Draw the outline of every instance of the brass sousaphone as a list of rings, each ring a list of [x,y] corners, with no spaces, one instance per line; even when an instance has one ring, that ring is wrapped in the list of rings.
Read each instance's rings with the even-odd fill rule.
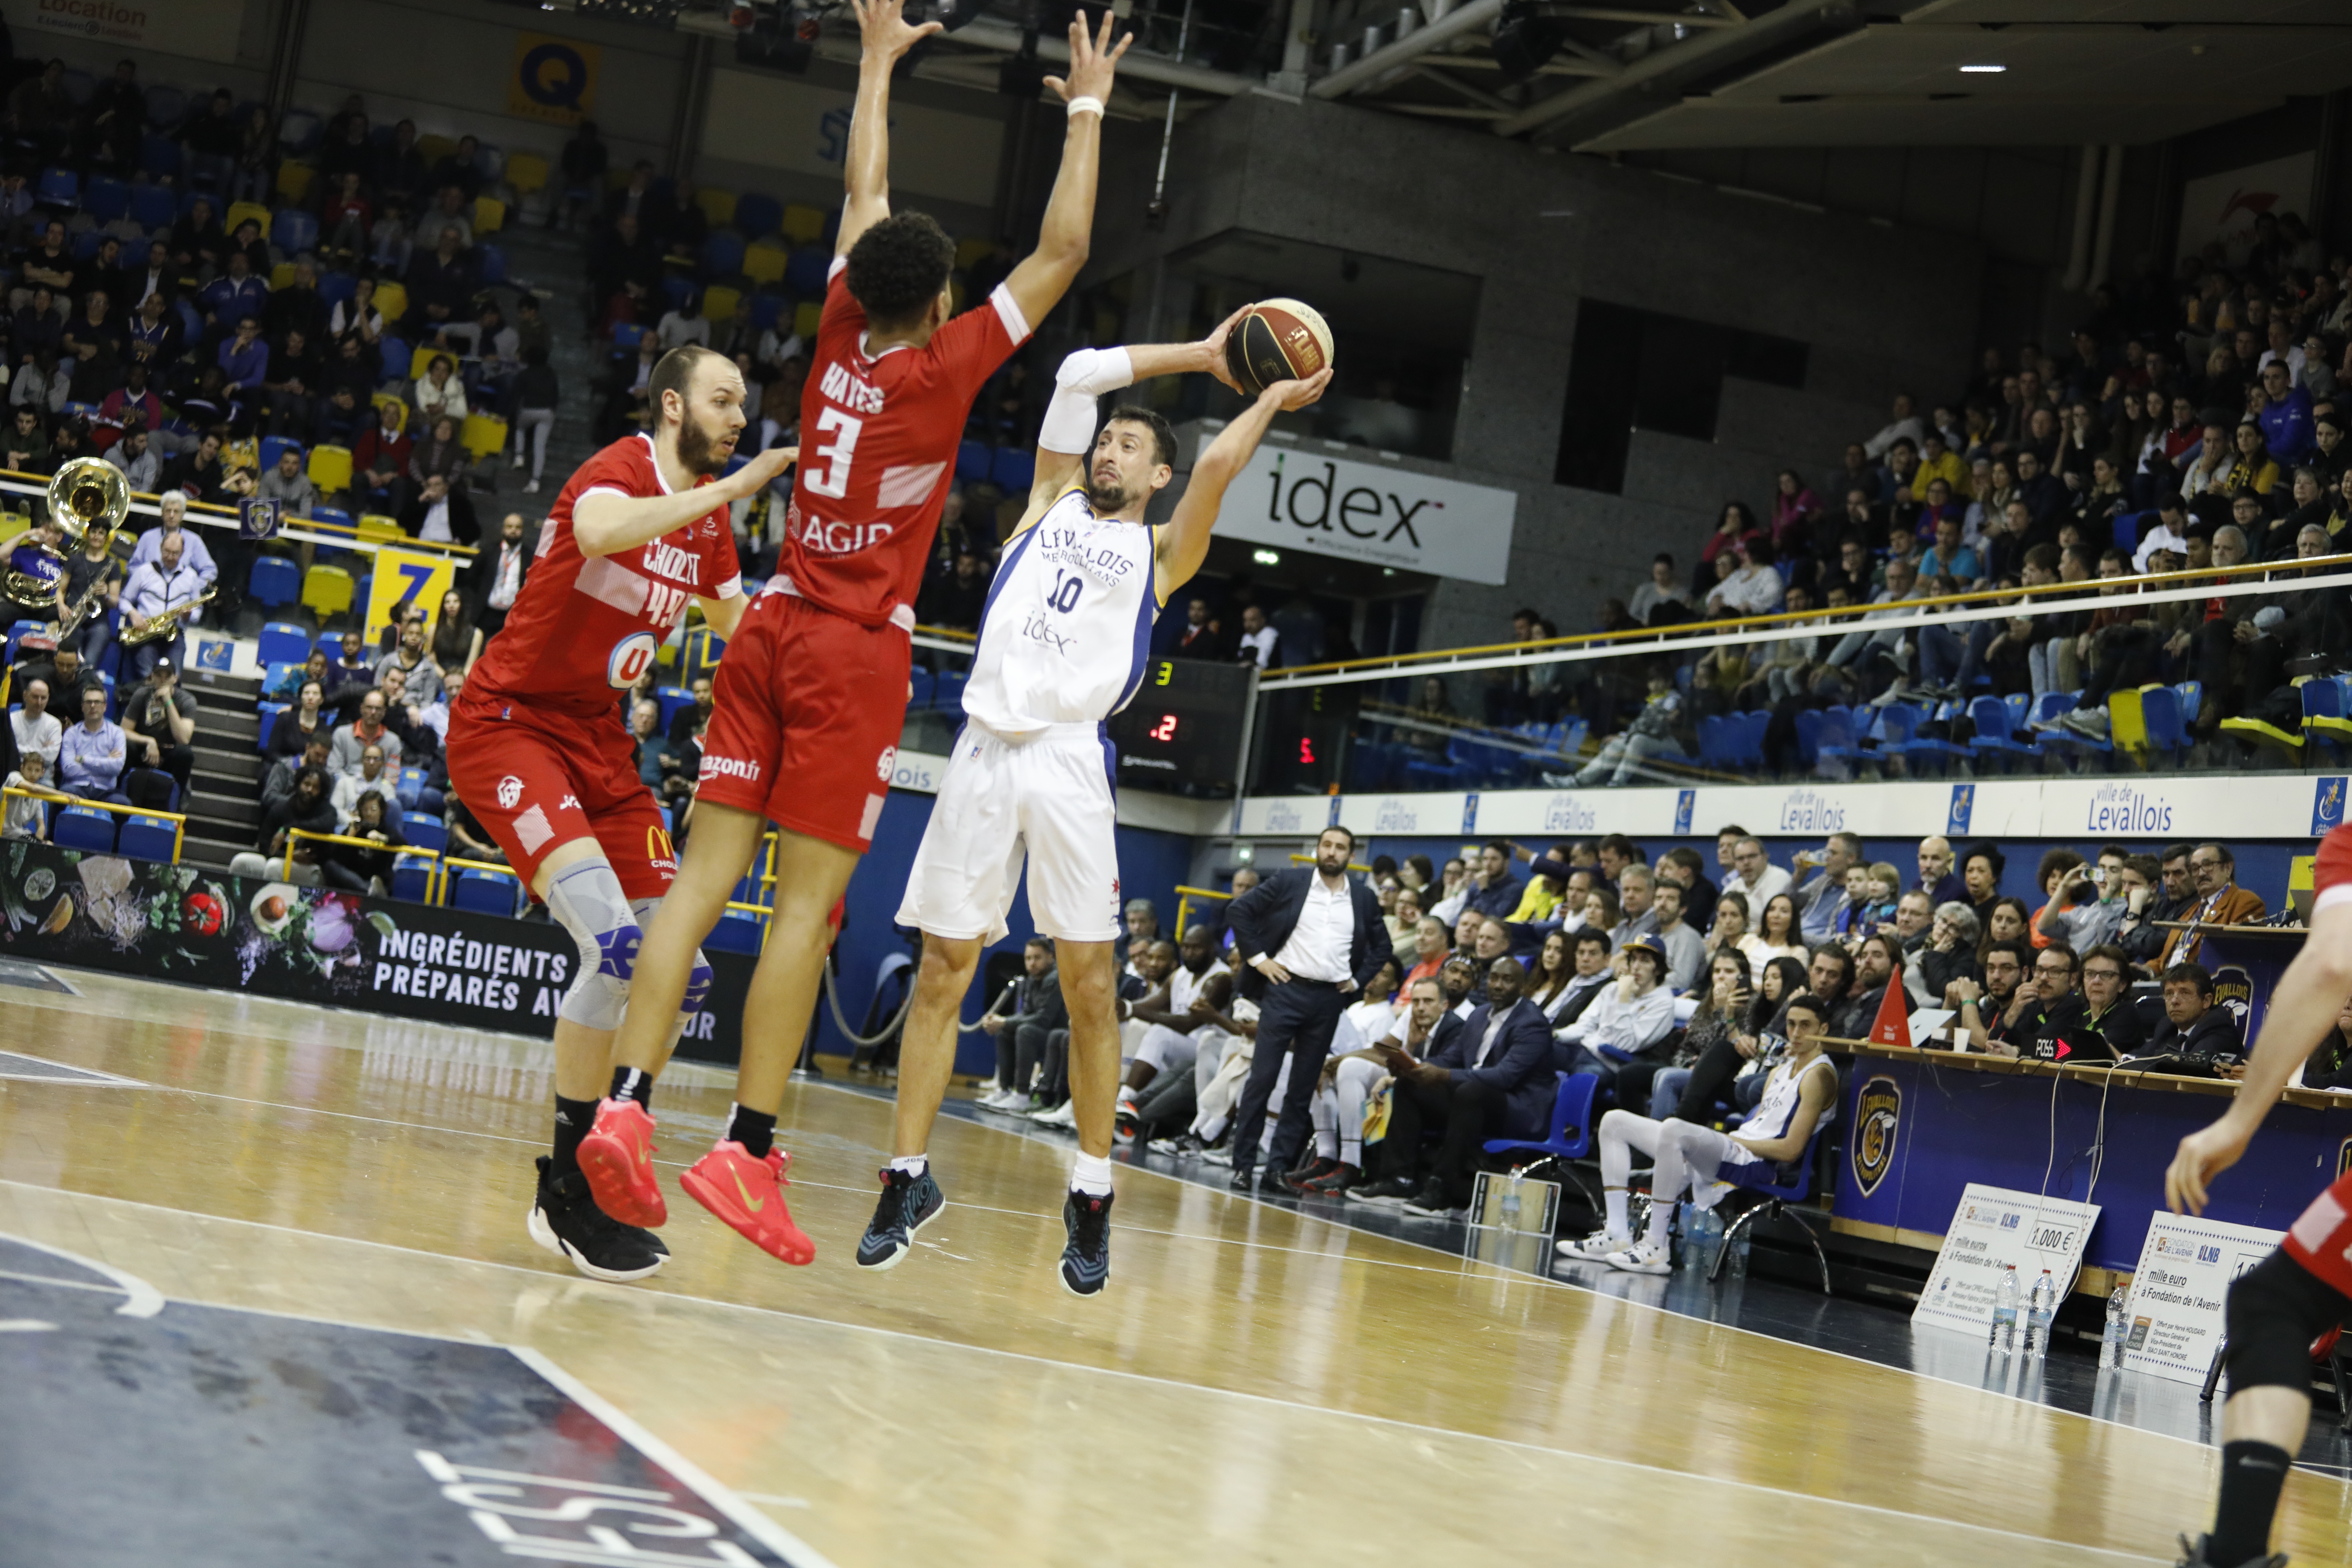
[[[59,525],[68,545],[62,553],[30,541],[18,544],[0,591],[16,606],[38,612],[55,610],[56,579],[63,574],[63,560],[83,548],[87,535],[94,530],[108,542],[129,511],[130,495],[123,472],[100,458],[79,458],[62,465],[45,492],[49,517]],[[53,556],[58,564],[52,568],[45,563]]]

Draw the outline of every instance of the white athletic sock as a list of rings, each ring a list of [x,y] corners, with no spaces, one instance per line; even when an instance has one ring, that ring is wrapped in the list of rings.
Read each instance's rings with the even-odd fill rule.
[[[1112,1166],[1108,1158],[1088,1155],[1082,1152],[1075,1157],[1071,1177],[1071,1189],[1088,1195],[1107,1195],[1112,1192]]]
[[[1624,1237],[1629,1235],[1628,1195],[1625,1190],[1621,1188],[1609,1188],[1604,1190],[1605,1219],[1606,1235],[1614,1237]]]
[[[1658,1200],[1654,1191],[1646,1233],[1643,1239],[1648,1246],[1664,1248],[1668,1240],[1669,1229],[1675,1206],[1675,1203]]]
[[[912,1156],[894,1157],[889,1163],[889,1168],[917,1176],[924,1175],[928,1167],[928,1153]]]

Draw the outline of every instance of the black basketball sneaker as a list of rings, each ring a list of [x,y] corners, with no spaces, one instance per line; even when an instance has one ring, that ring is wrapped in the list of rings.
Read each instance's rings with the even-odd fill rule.
[[[944,1210],[944,1196],[927,1168],[920,1175],[886,1167],[880,1173],[883,1184],[876,1213],[856,1249],[856,1261],[859,1267],[877,1270],[890,1269],[910,1253],[913,1235]]]
[[[1089,1297],[1102,1292],[1109,1274],[1108,1251],[1108,1218],[1114,1194],[1089,1194],[1072,1190],[1066,1199],[1065,1218],[1067,1239],[1057,1273],[1064,1289],[1074,1296]]]
[[[649,1277],[662,1267],[668,1251],[652,1234],[611,1219],[596,1204],[583,1173],[577,1168],[559,1174],[552,1171],[552,1158],[544,1155],[538,1157],[539,1186],[527,1221],[530,1238],[551,1253],[567,1258],[582,1275],[605,1282],[625,1282]]]

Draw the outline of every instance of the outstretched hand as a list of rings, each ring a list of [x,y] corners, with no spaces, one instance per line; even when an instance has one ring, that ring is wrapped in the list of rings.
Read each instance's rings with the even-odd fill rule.
[[[1284,411],[1297,411],[1317,402],[1327,388],[1333,374],[1333,368],[1328,367],[1305,380],[1289,380],[1270,384],[1261,395],[1276,398]]]
[[[1246,395],[1246,391],[1234,375],[1227,363],[1226,351],[1230,333],[1252,307],[1244,305],[1232,313],[1211,332],[1202,344],[1207,362],[1203,368],[1216,380],[1236,393]]]
[[[753,497],[798,460],[797,446],[778,446],[751,456],[741,468],[730,477],[737,486],[736,499]]]
[[[2208,1202],[2207,1184],[2239,1161],[2251,1139],[2252,1128],[2240,1129],[2227,1117],[2182,1139],[2166,1175],[2166,1202],[2172,1212],[2202,1215]]]
[[[1043,79],[1064,101],[1087,96],[1108,104],[1118,62],[1134,40],[1132,29],[1112,45],[1112,32],[1118,21],[1115,13],[1107,7],[1103,12],[1099,37],[1090,35],[1082,8],[1074,16],[1068,27],[1070,68],[1066,78],[1048,76]]]
[[[934,21],[917,26],[908,25],[903,17],[905,0],[852,0],[866,51],[894,62],[923,39],[943,31],[943,24]]]

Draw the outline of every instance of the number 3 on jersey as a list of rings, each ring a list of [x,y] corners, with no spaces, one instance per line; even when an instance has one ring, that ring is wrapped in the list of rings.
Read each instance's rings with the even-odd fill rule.
[[[821,437],[832,434],[835,438],[816,447],[814,463],[803,480],[807,489],[814,495],[838,500],[846,495],[850,467],[863,421],[830,405],[820,414],[816,427]]]

